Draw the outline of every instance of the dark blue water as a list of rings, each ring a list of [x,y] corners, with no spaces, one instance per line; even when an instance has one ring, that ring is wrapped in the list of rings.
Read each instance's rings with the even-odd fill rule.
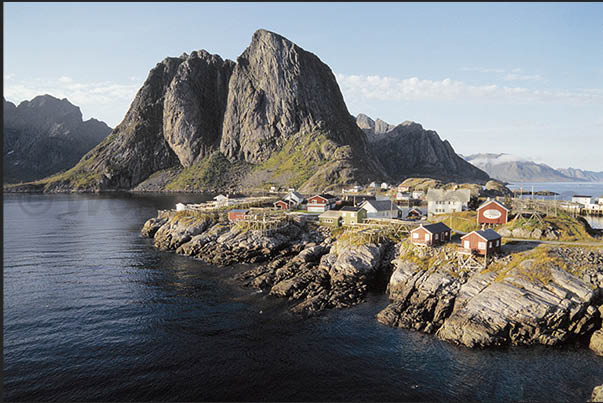
[[[498,350],[471,350],[440,342],[434,337],[378,324],[372,317],[388,303],[384,294],[370,294],[368,302],[351,309],[330,311],[317,318],[302,319],[287,312],[288,303],[239,286],[230,277],[243,268],[216,268],[192,259],[154,250],[149,240],[139,237],[140,226],[160,208],[172,207],[176,202],[202,201],[202,195],[114,195],[4,195],[4,399],[10,401],[54,400],[65,401],[258,401],[305,401],[472,400],[505,401],[511,400],[566,401],[587,400],[594,386],[603,383],[603,360],[582,347],[547,348],[541,347]]]

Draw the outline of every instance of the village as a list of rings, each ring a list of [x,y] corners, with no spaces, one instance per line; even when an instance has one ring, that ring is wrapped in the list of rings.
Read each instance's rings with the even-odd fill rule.
[[[598,198],[582,195],[574,195],[571,201],[545,200],[514,193],[505,188],[493,192],[477,185],[470,187],[456,186],[441,188],[409,185],[408,180],[397,186],[373,182],[365,187],[357,185],[341,191],[338,195],[327,193],[303,195],[292,188],[284,189],[272,186],[267,195],[250,197],[231,197],[220,194],[211,201],[199,204],[177,204],[176,210],[220,211],[225,213],[230,224],[242,228],[266,231],[280,228],[295,216],[333,230],[348,231],[369,241],[378,241],[392,231],[400,238],[406,236],[410,245],[420,249],[430,248],[435,249],[446,245],[455,247],[461,267],[486,267],[494,258],[506,255],[503,244],[515,244],[523,242],[564,243],[568,244],[595,239],[584,239],[580,236],[589,232],[574,231],[573,238],[564,238],[551,222],[556,216],[567,214],[573,217],[588,214],[599,215],[603,210],[603,196]],[[507,247],[507,254],[515,249]]]

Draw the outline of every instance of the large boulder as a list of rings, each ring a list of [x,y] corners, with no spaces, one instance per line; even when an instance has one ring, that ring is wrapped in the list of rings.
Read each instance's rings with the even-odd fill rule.
[[[603,329],[602,329],[595,331],[592,335],[590,339],[589,348],[593,351],[599,356],[603,356]]]

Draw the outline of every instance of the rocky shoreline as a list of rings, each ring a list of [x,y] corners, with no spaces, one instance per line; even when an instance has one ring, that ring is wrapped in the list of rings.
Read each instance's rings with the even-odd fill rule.
[[[248,229],[229,223],[219,213],[160,211],[157,216],[147,221],[141,231],[142,235],[151,238],[157,248],[197,258],[219,266],[227,266],[236,263],[249,263],[257,266],[236,276],[243,284],[295,302],[290,311],[310,316],[326,309],[348,307],[362,302],[378,277],[390,278],[386,289],[391,303],[376,316],[378,321],[389,326],[412,329],[431,334],[445,341],[470,347],[517,345],[558,345],[575,339],[590,338],[593,352],[603,356],[603,332],[601,328],[603,313],[603,249],[553,247],[549,249],[543,261],[532,258],[517,263],[511,255],[500,257],[486,269],[460,267],[450,246],[426,249],[413,248],[406,240],[383,240],[378,243],[365,243],[307,221],[302,217],[289,217],[277,228],[263,231]]]

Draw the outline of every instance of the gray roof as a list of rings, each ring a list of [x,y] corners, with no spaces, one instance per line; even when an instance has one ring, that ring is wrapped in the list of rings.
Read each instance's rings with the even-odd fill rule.
[[[398,210],[398,209],[397,205],[390,200],[368,200],[364,202],[371,205],[378,211],[385,211]]]
[[[424,229],[433,234],[436,233],[448,232],[452,230],[446,225],[440,222],[437,223],[435,223],[423,226]]]
[[[427,201],[458,201],[464,203],[468,203],[471,197],[471,193],[470,189],[445,190],[441,189],[436,189],[430,188],[427,193],[426,196]]]
[[[489,241],[491,240],[495,240],[501,238],[501,235],[499,234],[495,231],[491,229],[485,229],[487,230],[483,230],[473,231],[476,233],[484,239]],[[469,234],[466,235],[462,237],[463,238]]]
[[[348,206],[344,206],[338,211],[347,211],[356,212],[360,210],[360,207]]]
[[[286,195],[285,200],[298,200],[300,201],[304,200],[304,197],[299,193],[295,191],[291,191],[293,192],[290,192]]]

